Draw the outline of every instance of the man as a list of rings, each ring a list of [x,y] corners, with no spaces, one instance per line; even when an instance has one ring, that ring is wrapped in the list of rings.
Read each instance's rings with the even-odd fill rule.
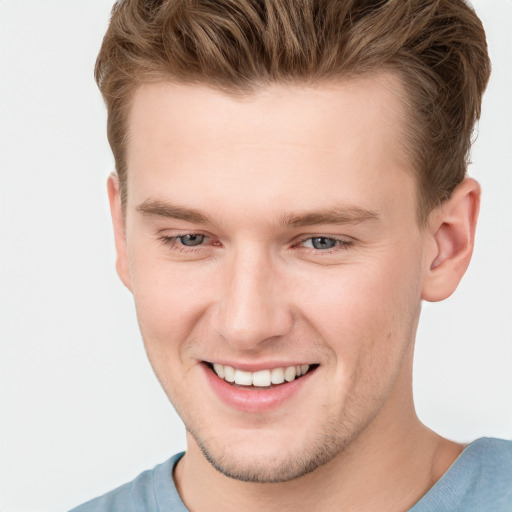
[[[107,182],[117,247],[117,272],[134,297],[145,347],[157,378],[187,427],[188,451],[141,475],[132,482],[75,510],[136,510],[209,511],[254,510],[503,511],[512,509],[512,442],[482,438],[466,447],[443,438],[426,428],[416,416],[412,396],[412,366],[415,335],[422,301],[442,301],[454,292],[471,259],[480,197],[479,183],[466,177],[467,155],[490,68],[483,29],[475,13],[461,0],[413,1],[207,0],[127,1],[117,2],[97,63],[96,76],[108,108],[108,133],[118,172]]]

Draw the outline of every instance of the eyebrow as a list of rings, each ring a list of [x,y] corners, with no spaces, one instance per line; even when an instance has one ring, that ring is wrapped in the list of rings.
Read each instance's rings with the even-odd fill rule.
[[[374,221],[380,218],[378,212],[355,206],[340,206],[319,211],[293,213],[282,216],[280,220],[282,225],[294,227],[302,227],[314,225],[331,224],[335,224],[339,225],[346,224],[355,224],[367,221]]]
[[[294,227],[302,227],[314,225],[337,224],[337,225],[348,224],[355,224],[367,221],[374,221],[380,218],[378,212],[351,205],[347,206],[345,205],[318,211],[292,213],[283,215],[279,219],[279,224],[283,226]],[[206,224],[211,223],[211,217],[203,211],[170,203],[165,201],[157,200],[146,200],[135,209],[144,215],[187,221],[192,223],[201,224]]]
[[[210,222],[210,217],[205,213],[199,210],[181,206],[158,200],[146,200],[137,207],[136,210],[144,215],[182,220],[199,224],[205,224]]]

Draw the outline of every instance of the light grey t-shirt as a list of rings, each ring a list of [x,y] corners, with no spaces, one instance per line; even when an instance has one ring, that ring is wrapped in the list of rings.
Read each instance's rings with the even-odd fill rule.
[[[447,472],[409,512],[512,512],[512,441],[489,438],[481,438],[468,445]],[[132,481],[104,495],[75,508],[70,512],[188,512],[177,491],[172,476],[174,466],[184,453],[180,453],[152,469],[142,473]]]

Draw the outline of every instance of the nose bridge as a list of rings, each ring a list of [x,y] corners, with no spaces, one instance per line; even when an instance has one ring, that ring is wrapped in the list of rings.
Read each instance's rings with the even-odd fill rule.
[[[245,246],[234,251],[229,259],[223,281],[222,292],[219,303],[218,320],[217,330],[224,339],[241,350],[253,350],[263,341],[286,334],[292,326],[292,317],[285,291],[281,285],[282,281],[278,264],[273,259],[271,254],[256,244]]]

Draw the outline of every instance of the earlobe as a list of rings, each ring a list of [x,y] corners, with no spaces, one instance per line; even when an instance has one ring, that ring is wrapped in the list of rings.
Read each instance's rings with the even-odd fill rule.
[[[114,173],[109,176],[107,183],[108,194],[114,232],[116,252],[116,270],[121,280],[126,287],[131,290],[127,252],[125,225],[125,220],[123,214],[121,203],[118,177]]]
[[[456,289],[469,264],[472,255],[481,194],[480,185],[473,179],[467,178],[456,187],[450,198],[432,213],[427,231],[431,241],[431,250],[425,255],[424,268],[424,278],[422,292],[422,299],[433,302],[444,300],[450,296]]]

